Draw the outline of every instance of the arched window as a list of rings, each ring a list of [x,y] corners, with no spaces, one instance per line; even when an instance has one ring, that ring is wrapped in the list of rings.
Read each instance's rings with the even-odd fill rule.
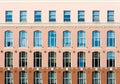
[[[57,84],[56,81],[56,72],[52,71],[51,70],[48,74],[48,84]]]
[[[11,52],[5,52],[5,67],[13,67],[13,53]]]
[[[28,36],[26,31],[20,31],[19,34],[19,47],[28,47]]]
[[[115,47],[115,32],[110,30],[110,31],[107,32],[107,46],[110,47]]]
[[[86,73],[82,71],[78,72],[78,84],[86,84]]]
[[[115,73],[111,71],[110,71],[108,72],[107,73],[107,84],[116,84],[115,81],[116,81],[115,77]]]
[[[27,67],[27,53],[25,52],[20,52],[19,55],[19,67]]]
[[[42,53],[40,52],[34,52],[34,67],[42,67]]]
[[[56,52],[49,52],[48,55],[48,67],[56,67]]]
[[[115,53],[111,51],[109,52],[107,52],[107,67],[115,67]]]
[[[92,32],[92,47],[100,47],[100,32],[96,30]]]
[[[52,30],[53,31],[49,31],[48,34],[48,47],[56,47],[56,32]]]
[[[23,71],[21,71],[19,75],[19,84],[28,84],[28,77],[27,72]]]
[[[34,74],[34,84],[42,84],[42,73],[38,71],[35,71]]]
[[[85,59],[85,52],[78,52],[78,67],[85,67],[86,62]]]
[[[85,31],[78,31],[78,39],[77,46],[80,47],[85,47],[86,45],[86,35]]]
[[[5,43],[4,41],[5,47],[13,47],[13,32],[9,31],[5,31]]]
[[[34,47],[42,47],[42,35],[41,31],[38,31],[38,30],[34,32]]]
[[[64,52],[63,55],[63,67],[71,67],[71,53],[69,52]]]
[[[10,71],[5,71],[5,84],[13,84],[13,73]]]
[[[67,30],[63,32],[63,47],[70,47],[71,45],[71,32]]]
[[[100,53],[98,52],[93,52],[92,55],[92,67],[100,67]]]
[[[70,72],[66,71],[64,72],[63,73],[63,84],[72,84],[71,77],[72,77]]]
[[[97,71],[96,71],[92,73],[92,84],[100,84],[100,73]]]

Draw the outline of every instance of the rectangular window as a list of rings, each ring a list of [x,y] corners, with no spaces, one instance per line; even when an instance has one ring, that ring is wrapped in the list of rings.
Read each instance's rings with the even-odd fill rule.
[[[49,11],[49,22],[55,22],[56,20],[56,11]]]
[[[64,22],[70,22],[71,21],[70,18],[70,11],[64,11]]]
[[[41,22],[41,11],[34,11],[34,21],[37,22]]]
[[[85,21],[85,17],[84,19],[85,15],[85,11],[78,11],[78,22],[84,22]]]
[[[113,22],[114,20],[114,11],[113,10],[109,10],[108,12],[107,10],[107,21],[109,22]]]
[[[6,11],[6,20],[4,21],[8,22],[12,22],[12,11]]]
[[[20,11],[20,22],[26,22],[27,20],[27,11]]]
[[[93,19],[92,17],[93,21],[94,22],[99,22],[99,11],[95,10],[95,12],[94,10],[92,15]]]

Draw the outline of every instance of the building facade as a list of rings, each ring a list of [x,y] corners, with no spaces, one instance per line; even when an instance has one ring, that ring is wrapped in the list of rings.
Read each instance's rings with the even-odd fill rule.
[[[120,16],[120,2],[61,2],[20,2],[2,2],[0,5],[0,64],[0,84],[119,84],[120,80],[119,81],[120,73],[120,61],[119,63],[120,57]]]

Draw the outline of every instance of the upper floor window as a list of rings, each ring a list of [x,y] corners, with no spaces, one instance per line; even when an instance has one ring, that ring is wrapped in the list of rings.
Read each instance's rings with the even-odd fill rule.
[[[56,53],[54,52],[49,52],[48,55],[49,56],[48,59],[48,66],[51,67],[56,67]]]
[[[34,21],[37,22],[41,22],[41,11],[34,11]]]
[[[77,46],[80,47],[85,47],[86,45],[86,35],[85,31],[78,31],[78,39]]]
[[[107,72],[107,84],[116,84],[115,73],[111,71]]]
[[[12,11],[6,11],[6,17],[5,21],[8,22],[12,22]]]
[[[20,11],[20,22],[26,22],[27,20],[27,11]]]
[[[107,47],[115,47],[115,32],[111,30],[107,32]]]
[[[11,52],[5,52],[5,67],[13,67],[13,53]]]
[[[42,67],[42,53],[40,52],[34,52],[34,67]]]
[[[70,47],[71,45],[71,32],[67,30],[63,32],[63,47]]]
[[[111,51],[109,52],[107,52],[107,67],[115,67],[115,53]]]
[[[38,71],[35,71],[34,74],[34,84],[42,84],[42,73]]]
[[[49,11],[49,22],[55,22],[56,20],[56,11]]]
[[[93,52],[92,55],[92,67],[100,67],[100,52]]]
[[[78,84],[86,84],[86,73],[82,71],[78,72]]]
[[[92,34],[92,47],[100,47],[100,32],[98,31],[93,31]]]
[[[113,10],[109,10],[108,12],[107,10],[107,21],[109,22],[113,22],[114,20],[114,11]]]
[[[42,47],[42,32],[38,30],[34,32],[34,47]]]
[[[27,53],[25,52],[20,52],[19,55],[19,67],[27,67]]]
[[[64,52],[63,55],[63,67],[71,67],[71,53],[69,52]]]
[[[71,72],[65,71],[63,73],[63,84],[72,84],[71,78],[72,76],[71,77]]]
[[[53,31],[49,31],[48,34],[48,47],[56,47],[56,32],[52,30]]]
[[[51,70],[48,74],[48,84],[57,84],[56,81],[56,72],[52,71]]]
[[[13,73],[10,71],[5,71],[5,84],[13,84]]]
[[[70,15],[70,11],[64,11],[64,22],[70,22],[71,20]]]
[[[78,52],[78,67],[85,67],[86,63],[85,58],[85,52]]]
[[[23,71],[21,71],[19,75],[19,84],[28,84],[28,76],[27,72]]]
[[[100,73],[96,71],[95,70],[92,74],[92,84],[101,84],[100,81]]]
[[[79,11],[78,12],[78,22],[84,22],[85,20],[85,11],[81,11],[83,10]]]
[[[5,40],[4,44],[5,42],[5,47],[13,47],[13,33],[10,31],[5,31]]]
[[[19,47],[27,47],[28,45],[28,36],[26,31],[20,31],[19,34]]]
[[[93,22],[99,22],[99,11],[95,10],[94,9],[92,16]]]

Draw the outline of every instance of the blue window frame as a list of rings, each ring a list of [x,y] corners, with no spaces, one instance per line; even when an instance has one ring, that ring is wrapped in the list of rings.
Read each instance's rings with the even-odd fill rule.
[[[107,32],[107,47],[115,47],[115,32],[111,30]]]
[[[100,47],[100,32],[96,30],[92,32],[92,47]]]
[[[111,51],[107,52],[107,67],[115,67],[115,53]]]
[[[70,22],[71,21],[70,16],[70,11],[64,11],[64,22]]]
[[[109,22],[113,22],[114,20],[114,11],[113,10],[109,10],[108,12],[107,10],[107,21]]]
[[[99,22],[99,11],[95,10],[94,10],[92,15],[93,19],[92,17],[93,21],[94,22]]]
[[[71,45],[71,32],[67,30],[63,32],[63,47],[70,47]]]
[[[78,52],[78,67],[85,67],[86,64],[85,59],[85,52]]]
[[[78,11],[78,22],[84,22],[85,20],[85,11],[81,10],[82,11]]]
[[[5,21],[8,22],[12,22],[12,11],[6,11],[6,17]]]
[[[41,11],[34,11],[34,21],[37,22],[41,22]]]
[[[19,47],[28,47],[28,36],[26,31],[20,31],[19,34]]]
[[[27,20],[27,11],[20,11],[20,22],[26,22]]]
[[[56,32],[52,30],[53,31],[49,31],[48,34],[48,47],[56,47]]]
[[[56,11],[49,11],[49,22],[55,22],[56,20]]]
[[[42,32],[38,30],[34,32],[34,47],[42,47]]]
[[[85,31],[78,31],[78,41],[77,46],[80,47],[85,47],[86,45],[86,35]]]
[[[5,31],[5,40],[4,44],[5,42],[5,47],[13,47],[13,33],[10,31]]]

